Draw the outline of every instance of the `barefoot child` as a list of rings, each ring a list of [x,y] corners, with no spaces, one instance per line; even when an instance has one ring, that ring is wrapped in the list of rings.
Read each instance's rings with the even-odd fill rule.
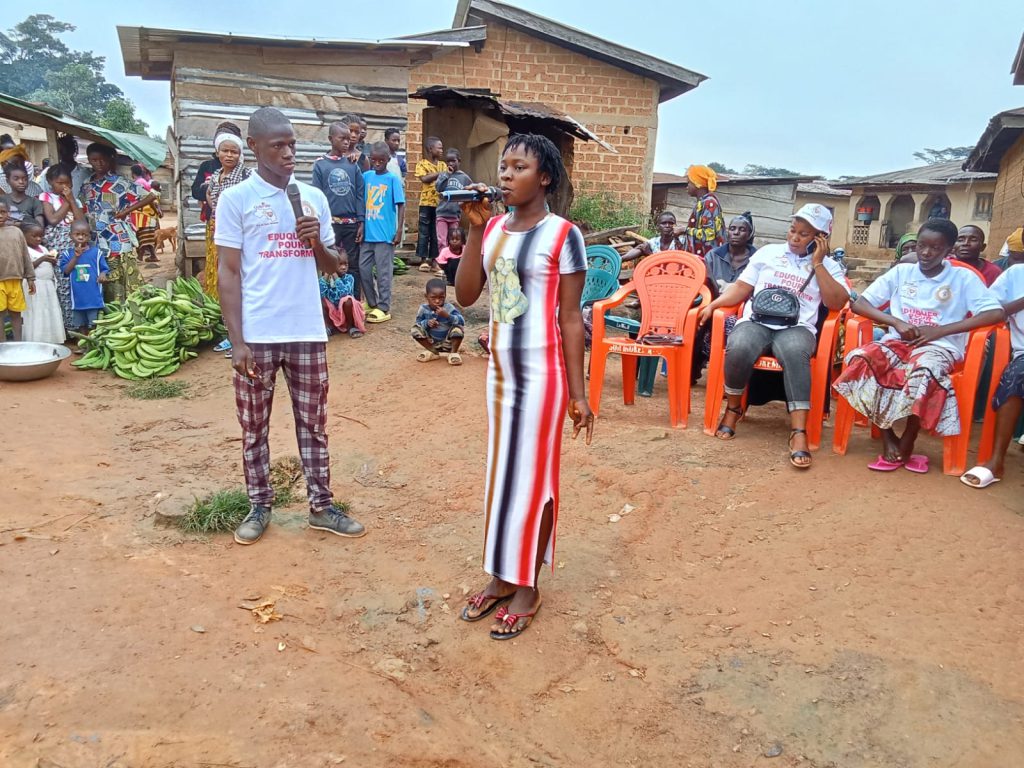
[[[917,435],[922,428],[943,436],[960,434],[960,415],[949,375],[955,363],[964,357],[969,330],[1000,322],[1004,313],[998,301],[974,272],[947,262],[957,240],[957,227],[947,219],[928,219],[918,231],[917,264],[898,264],[875,280],[853,304],[854,312],[890,329],[883,339],[852,351],[847,356],[847,366],[833,385],[835,391],[882,430],[885,450],[868,468],[878,471],[892,471],[902,467],[920,474],[928,471],[928,457],[912,453]],[[894,424],[901,419],[908,420],[902,436],[896,434]],[[889,302],[891,315],[878,309]]]
[[[348,271],[348,262],[341,258],[336,275],[322,275],[319,279],[320,293],[324,308],[325,322],[329,335],[335,331],[348,333],[351,338],[359,338],[365,334],[365,315],[362,305],[354,296],[355,279]]]
[[[87,335],[94,326],[100,312],[105,306],[101,284],[105,281],[110,269],[104,256],[96,245],[90,245],[91,233],[87,220],[76,220],[72,225],[72,234],[73,248],[66,251],[60,256],[59,267],[70,279],[73,314],[73,325],[82,335]]]
[[[443,354],[447,355],[448,363],[453,366],[461,365],[462,361],[459,350],[464,337],[464,329],[465,321],[459,309],[453,304],[446,301],[446,281],[437,277],[427,282],[425,292],[426,303],[421,304],[411,332],[412,336],[423,349],[416,359],[421,362],[428,362],[436,360]]]
[[[22,280],[26,281],[29,295],[35,293],[35,274],[25,238],[20,228],[16,226],[7,226],[11,208],[7,201],[0,199],[0,329],[2,329],[3,317],[5,313],[9,315],[14,335],[14,341],[22,341],[22,314],[27,306]],[[4,340],[0,331],[0,343]]]
[[[478,621],[498,610],[489,636],[500,641],[516,637],[528,627],[542,604],[536,582],[543,562],[552,562],[559,495],[559,458],[565,413],[573,420],[573,438],[585,429],[588,445],[593,435],[593,415],[588,404],[584,376],[584,333],[580,304],[587,266],[583,236],[575,225],[547,211],[546,196],[555,193],[566,175],[559,152],[548,138],[529,134],[510,136],[501,157],[498,171],[503,202],[514,211],[491,219],[488,202],[469,203],[462,207],[471,225],[456,279],[456,298],[463,307],[474,304],[487,282],[491,298],[490,353],[487,381],[489,428],[484,508],[486,521],[484,571],[493,577],[481,591],[471,596],[460,617],[466,621]]]
[[[465,240],[465,232],[460,226],[454,226],[447,231],[447,246],[441,250],[437,260],[442,267],[448,285],[455,286],[455,277],[460,259],[463,252]]]
[[[33,265],[36,281],[36,291],[26,296],[26,304],[23,327],[23,339],[27,341],[58,344],[65,342],[65,329],[57,293],[56,274],[56,252],[43,247],[44,230],[42,226],[33,220],[22,224],[22,229]]]
[[[992,407],[996,412],[994,443],[992,456],[988,462],[974,467],[960,478],[964,484],[977,488],[985,488],[1002,479],[1006,454],[1024,405],[1024,252],[1011,255],[1008,268],[996,279],[990,288],[1000,301],[1007,316],[1011,335],[1012,359],[1003,372],[992,400]]]

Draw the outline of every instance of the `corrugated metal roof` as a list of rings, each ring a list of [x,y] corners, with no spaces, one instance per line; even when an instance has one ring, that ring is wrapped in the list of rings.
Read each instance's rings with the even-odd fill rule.
[[[989,122],[988,126],[962,167],[965,171],[982,172],[998,172],[1002,157],[1024,131],[1024,107],[1003,112],[994,116]]]
[[[162,141],[143,135],[115,131],[86,123],[52,108],[28,102],[0,92],[0,116],[24,123],[75,135],[112,146],[129,157],[144,164],[151,169],[155,169],[165,162],[167,155],[167,145]]]
[[[974,172],[962,171],[960,160],[946,163],[940,163],[850,179],[840,182],[836,182],[835,186],[843,188],[851,188],[855,186],[915,185],[924,186],[945,186],[951,184],[964,184],[978,180],[995,178],[995,173]]]
[[[802,183],[816,180],[820,177],[810,176],[788,176],[772,177],[738,174],[717,174],[718,184],[767,184]],[[688,178],[684,175],[654,172],[652,185],[688,185]]]
[[[139,27],[117,26],[126,76],[140,76],[144,79],[157,80],[169,80],[175,47],[184,43],[231,45],[235,44],[303,48],[314,50],[391,50],[415,52],[432,52],[439,49],[468,47],[469,43],[457,41],[434,41],[403,39],[364,40],[354,39],[329,39],[239,35],[228,32],[213,32]]]
[[[798,184],[797,190],[799,193],[846,197],[851,196],[852,191],[848,189],[843,189],[837,188],[824,181],[816,181]]]
[[[495,0],[459,0],[453,24],[454,28],[464,27],[476,17],[489,17],[501,23],[510,25],[552,42],[557,45],[654,80],[661,86],[660,101],[664,102],[695,88],[708,78],[704,75],[633,49],[622,46],[553,20]]]

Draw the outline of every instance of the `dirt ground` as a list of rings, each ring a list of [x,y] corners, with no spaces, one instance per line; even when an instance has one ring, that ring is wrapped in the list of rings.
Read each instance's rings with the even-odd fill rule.
[[[150,402],[126,399],[113,376],[64,367],[49,381],[1,385],[3,494],[0,518],[0,766],[55,768],[406,766],[644,766],[983,767],[1024,765],[1024,457],[1014,448],[1007,479],[988,491],[971,490],[933,468],[928,476],[870,474],[871,441],[858,429],[846,458],[822,450],[806,475],[787,465],[782,406],[754,409],[731,445],[702,434],[703,388],[697,388],[689,429],[669,428],[663,379],[654,398],[623,406],[617,368],[610,366],[594,445],[564,444],[561,515],[554,571],[541,576],[546,601],[536,623],[515,642],[494,643],[481,625],[457,621],[464,594],[481,586],[482,497],[485,454],[484,357],[469,355],[463,367],[418,363],[408,332],[424,280],[416,271],[397,279],[396,319],[359,340],[331,339],[330,430],[335,491],[370,528],[363,540],[344,540],[306,529],[303,503],[275,510],[272,528],[258,546],[239,548],[228,535],[196,538],[160,522],[194,495],[241,484],[240,445],[227,361],[209,350],[174,376],[191,383],[188,398]],[[297,455],[287,400],[279,395],[271,440],[275,457]],[[270,597],[282,619],[263,625],[240,603]],[[920,446],[939,466],[942,444],[926,437]],[[469,310],[471,326],[483,326],[483,308]]]

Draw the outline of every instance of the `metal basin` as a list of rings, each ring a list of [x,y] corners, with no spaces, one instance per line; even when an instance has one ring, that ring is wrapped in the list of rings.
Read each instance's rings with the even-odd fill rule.
[[[53,374],[64,360],[72,354],[66,346],[46,343],[26,342],[0,342],[0,381],[28,381],[45,378]]]

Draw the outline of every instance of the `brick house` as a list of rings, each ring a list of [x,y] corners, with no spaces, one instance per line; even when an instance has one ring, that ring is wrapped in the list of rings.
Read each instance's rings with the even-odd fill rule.
[[[571,171],[574,186],[606,190],[645,209],[649,208],[658,122],[658,105],[698,86],[706,76],[615,44],[551,20],[494,0],[459,0],[452,28],[402,39],[469,42],[470,47],[442,53],[410,69],[410,89],[442,85],[464,89],[484,89],[508,101],[547,104],[570,115],[614,149],[613,153],[596,142],[576,141]],[[422,155],[422,114],[426,104],[415,99],[410,100],[407,139],[410,169]],[[419,185],[412,177],[407,181],[408,199],[418,200]]]
[[[994,254],[1013,230],[1024,225],[1024,107],[999,113],[992,118],[982,136],[963,166],[964,171],[980,171],[997,172],[997,177],[992,205],[989,238],[989,256],[994,258]],[[1024,34],[1021,40],[1011,70],[1014,85],[1024,85]]]

